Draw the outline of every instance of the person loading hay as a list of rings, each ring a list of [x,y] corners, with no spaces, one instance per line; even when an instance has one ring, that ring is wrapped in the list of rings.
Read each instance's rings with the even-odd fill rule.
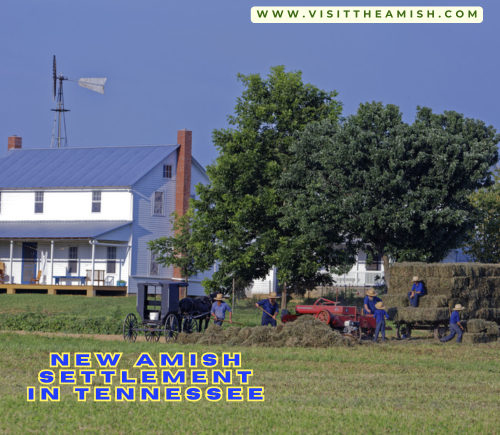
[[[229,322],[232,323],[232,313],[231,309],[227,303],[223,301],[223,294],[217,294],[217,296],[214,300],[211,311],[211,315],[215,318],[214,323],[217,325],[222,326],[222,322],[225,318],[225,314],[228,310],[229,314]]]
[[[385,311],[385,307],[382,302],[378,302],[375,306],[375,310],[374,317],[376,320],[376,328],[374,337],[374,341],[376,344],[378,337],[380,331],[381,333],[382,341],[385,341],[385,319],[389,319],[388,313]]]
[[[279,309],[276,300],[278,297],[276,292],[271,292],[269,298],[270,299],[265,299],[255,304],[257,308],[259,308],[263,310],[261,326],[266,326],[270,324],[273,328],[277,326],[276,316],[279,314]]]
[[[408,296],[410,304],[410,306],[414,307],[418,307],[419,298],[425,295],[425,290],[423,284],[419,279],[418,276],[414,276],[412,281],[413,281],[412,291],[408,292]]]
[[[378,302],[382,302],[382,300],[376,296],[375,290],[371,287],[366,293],[366,295],[364,299],[364,308],[365,314],[374,314],[376,309],[376,305]]]
[[[460,323],[460,319],[459,312],[465,309],[461,304],[456,304],[453,310],[453,312],[450,318],[450,334],[440,340],[443,343],[453,339],[454,336],[457,335],[457,343],[461,342],[463,332],[463,328]]]

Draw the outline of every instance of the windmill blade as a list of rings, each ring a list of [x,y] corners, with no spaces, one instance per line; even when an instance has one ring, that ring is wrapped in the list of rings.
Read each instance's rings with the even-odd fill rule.
[[[57,80],[56,60],[56,56],[54,54],[53,59],[53,100],[55,101],[56,96]]]
[[[107,79],[108,78],[80,78],[78,81],[79,86],[83,87],[88,89],[99,93],[104,94],[104,86]]]

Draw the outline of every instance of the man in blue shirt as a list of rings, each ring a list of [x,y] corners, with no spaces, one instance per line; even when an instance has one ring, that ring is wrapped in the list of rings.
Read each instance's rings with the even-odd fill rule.
[[[408,294],[409,301],[411,306],[414,307],[418,307],[418,302],[420,297],[425,295],[425,290],[423,284],[419,279],[418,276],[414,276],[413,279],[413,284],[412,289]]]
[[[382,302],[380,298],[377,297],[375,292],[373,288],[370,288],[366,293],[366,295],[364,299],[364,308],[365,314],[371,314],[373,315],[376,309],[375,307],[376,303],[381,302]]]
[[[456,304],[454,308],[453,312],[450,318],[450,334],[439,341],[443,342],[443,343],[453,339],[454,336],[457,335],[457,343],[461,342],[463,332],[463,328],[460,323],[460,319],[459,312],[465,309],[461,304]]]
[[[215,319],[214,323],[217,325],[222,326],[222,320],[224,320],[226,311],[230,312],[229,313],[229,322],[232,323],[232,313],[231,309],[227,303],[223,301],[223,294],[217,294],[217,297],[213,299],[215,301],[212,306],[211,314]]]
[[[277,326],[276,317],[279,313],[278,305],[276,302],[277,296],[276,292],[271,292],[269,298],[270,299],[265,299],[255,304],[255,306],[264,310],[262,316],[261,326],[266,326],[270,324],[273,328]]]
[[[374,317],[376,320],[376,328],[374,337],[374,341],[376,344],[378,337],[380,331],[381,333],[382,341],[385,341],[385,319],[389,319],[389,317],[382,302],[378,302],[375,306],[375,310]]]

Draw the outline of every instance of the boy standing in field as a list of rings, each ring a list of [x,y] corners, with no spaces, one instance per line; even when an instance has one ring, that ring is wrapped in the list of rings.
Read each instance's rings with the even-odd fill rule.
[[[215,301],[212,306],[211,314],[215,319],[214,323],[217,325],[222,326],[222,320],[224,320],[226,311],[230,312],[229,313],[229,322],[232,323],[232,313],[231,309],[227,303],[223,301],[223,294],[217,294],[217,297],[213,299]]]
[[[378,337],[380,331],[381,333],[382,341],[385,341],[385,319],[389,319],[389,317],[382,302],[378,302],[375,306],[375,312],[374,317],[376,320],[376,328],[374,337],[374,341],[376,344]]]
[[[260,308],[263,312],[262,317],[261,326],[266,326],[270,324],[273,328],[277,326],[276,316],[279,314],[279,309],[276,300],[278,297],[276,292],[270,292],[269,299],[265,299],[255,304],[257,308]]]
[[[461,304],[456,304],[450,318],[450,334],[439,341],[443,342],[443,343],[452,339],[457,334],[457,343],[461,342],[463,332],[463,328],[460,323],[460,319],[459,312],[465,309]]]

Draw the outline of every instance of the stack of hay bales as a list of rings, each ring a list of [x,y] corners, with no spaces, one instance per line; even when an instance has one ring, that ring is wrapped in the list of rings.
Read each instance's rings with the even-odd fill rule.
[[[446,323],[454,306],[460,304],[465,307],[460,316],[462,320],[479,319],[500,323],[500,265],[473,263],[444,263],[428,264],[427,263],[395,263],[390,268],[390,285],[389,294],[381,296],[391,318],[396,321],[417,322],[439,322]],[[407,293],[411,290],[413,276],[417,276],[424,284],[426,291],[426,296],[420,298],[418,308],[409,307]],[[494,335],[483,331],[479,332],[468,331],[468,334],[484,334],[491,339]],[[480,339],[477,337],[466,340]]]
[[[486,321],[482,319],[472,319],[467,322],[466,328],[467,332],[463,336],[463,343],[483,343],[487,342],[496,341],[498,337],[499,333],[499,328],[497,324],[498,323]]]

